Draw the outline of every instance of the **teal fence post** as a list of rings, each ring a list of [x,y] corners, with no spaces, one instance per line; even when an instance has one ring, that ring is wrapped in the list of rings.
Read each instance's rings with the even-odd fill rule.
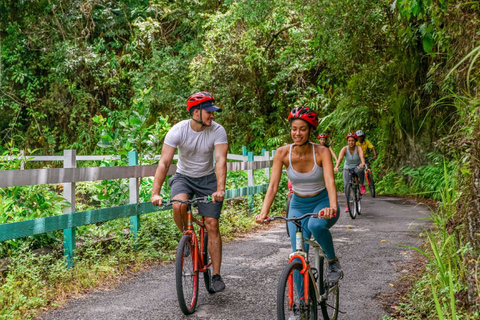
[[[249,187],[253,187],[255,185],[254,178],[253,170],[248,170],[248,185]],[[253,213],[254,207],[254,200],[253,195],[249,195],[248,198],[249,200],[250,212]],[[254,156],[253,152],[248,152],[248,162],[253,162],[254,160]]]
[[[246,146],[242,146],[242,154],[243,156],[247,156],[247,147]]]
[[[73,267],[73,263],[76,246],[76,237],[75,228],[68,228],[63,230],[63,234],[64,254],[67,263],[67,267],[69,268]],[[75,198],[75,181],[70,183],[63,183],[63,191],[64,197],[66,201],[70,202],[70,206],[63,209],[64,214],[73,213],[76,211]],[[64,150],[64,168],[76,168],[76,150]]]
[[[137,204],[139,197],[139,187],[138,178],[129,178],[129,204]],[[130,217],[130,230],[132,233],[136,249],[138,247],[137,243],[138,233],[140,226],[140,219],[139,215],[135,215]],[[128,154],[129,166],[138,166],[138,151],[130,151]]]

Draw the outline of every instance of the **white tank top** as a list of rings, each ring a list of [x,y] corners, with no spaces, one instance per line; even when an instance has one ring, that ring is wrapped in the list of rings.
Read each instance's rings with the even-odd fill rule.
[[[290,145],[289,158],[289,165],[287,168],[287,175],[291,182],[292,183],[293,191],[297,194],[301,196],[307,196],[316,194],[325,189],[325,183],[324,179],[323,168],[317,165],[315,151],[315,147],[313,143],[311,143],[313,152],[314,167],[311,171],[306,173],[302,173],[298,172],[293,168],[291,160],[292,150],[293,145],[294,144]]]

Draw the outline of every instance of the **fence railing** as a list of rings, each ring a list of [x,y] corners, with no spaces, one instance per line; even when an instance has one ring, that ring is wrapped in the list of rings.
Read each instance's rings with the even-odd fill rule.
[[[63,230],[64,238],[64,252],[69,266],[73,265],[74,252],[76,248],[75,233],[75,227],[122,218],[130,217],[130,230],[135,240],[140,227],[140,215],[157,211],[169,210],[168,207],[154,207],[151,202],[139,203],[139,178],[154,176],[157,165],[138,165],[138,153],[134,151],[128,153],[129,166],[115,167],[85,167],[77,168],[77,161],[103,160],[114,156],[88,156],[76,157],[76,150],[64,150],[64,156],[33,156],[29,161],[63,161],[64,168],[50,169],[14,170],[0,171],[0,187],[8,187],[63,183],[63,197],[70,203],[69,207],[64,209],[64,214],[60,215],[10,223],[0,224],[0,241],[8,240],[41,234],[53,231]],[[76,212],[75,193],[75,182],[117,179],[124,179],[129,178],[129,205]],[[253,209],[253,194],[265,192],[268,184],[254,186],[253,171],[259,169],[264,169],[268,178],[272,162],[269,152],[264,151],[262,156],[255,156],[244,148],[243,155],[228,154],[228,159],[243,162],[227,162],[227,171],[248,171],[248,187],[226,190],[225,199],[241,196],[249,196],[250,208]],[[173,175],[176,170],[176,165],[172,163],[167,175]]]

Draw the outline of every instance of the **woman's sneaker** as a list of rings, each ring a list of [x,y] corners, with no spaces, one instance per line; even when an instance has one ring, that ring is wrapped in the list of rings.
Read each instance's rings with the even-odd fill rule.
[[[329,261],[328,266],[328,272],[327,277],[329,282],[338,282],[342,277],[343,279],[343,272],[341,269],[340,263],[339,263],[338,259],[336,259],[332,261]]]
[[[216,274],[217,275],[213,275],[212,280],[212,286],[211,284],[212,289],[216,292],[220,292],[224,290],[225,289],[225,285],[220,275]]]
[[[348,212],[348,206],[345,207],[345,212]]]

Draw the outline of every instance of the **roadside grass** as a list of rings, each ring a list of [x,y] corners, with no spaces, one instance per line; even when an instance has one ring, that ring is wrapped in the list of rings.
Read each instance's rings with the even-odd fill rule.
[[[480,313],[469,306],[467,296],[469,287],[468,282],[474,280],[478,295],[479,282],[477,273],[478,267],[470,267],[480,265],[480,258],[473,251],[469,243],[458,237],[456,220],[459,219],[457,209],[461,194],[458,190],[455,163],[448,163],[444,161],[442,166],[436,165],[431,165],[415,170],[404,171],[414,175],[409,185],[403,185],[405,180],[397,179],[391,185],[397,190],[426,190],[423,194],[436,199],[436,210],[432,210],[431,216],[432,228],[424,229],[422,235],[426,243],[422,248],[400,245],[416,251],[426,257],[428,261],[425,268],[412,284],[411,290],[401,298],[403,302],[399,303],[395,318],[414,320],[419,319],[480,319]],[[392,178],[387,175],[379,186],[385,186],[389,185],[387,180]],[[386,315],[383,319],[395,319]],[[422,178],[421,182],[415,181]]]

